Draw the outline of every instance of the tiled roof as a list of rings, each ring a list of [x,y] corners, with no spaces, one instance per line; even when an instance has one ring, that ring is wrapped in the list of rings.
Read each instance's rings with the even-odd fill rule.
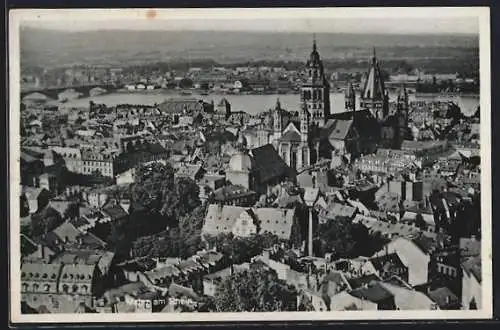
[[[62,266],[61,275],[61,282],[65,282],[93,283],[92,282],[94,276],[94,272],[97,266],[95,265],[71,264],[66,264]]]
[[[223,232],[227,233],[231,232],[233,226],[235,221],[246,208],[241,207],[229,206],[223,206],[215,204],[210,204],[208,208],[203,227],[203,233],[213,236],[217,236],[218,234]]]
[[[292,228],[294,223],[295,209],[286,209],[264,208],[257,208],[253,209],[260,224],[261,229],[261,233],[268,232],[277,236],[283,239],[289,239],[291,235]]]
[[[211,204],[209,205],[202,232],[211,236],[215,236],[221,233],[230,233],[236,220],[244,211],[251,210],[256,220],[260,222],[261,233],[268,232],[276,235],[282,238],[286,239],[290,238],[292,228],[294,220],[295,210],[291,209],[259,208],[250,209],[243,207]]]
[[[61,268],[61,264],[56,264],[38,263],[35,262],[31,263],[23,263],[21,266],[21,281],[39,281],[56,282],[59,276]]]

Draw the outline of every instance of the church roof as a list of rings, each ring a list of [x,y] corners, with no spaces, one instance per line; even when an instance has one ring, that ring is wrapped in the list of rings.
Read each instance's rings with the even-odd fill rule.
[[[276,178],[285,176],[285,175],[289,174],[290,169],[284,161],[279,155],[272,145],[268,144],[251,150],[252,155],[256,165],[255,168],[259,173],[258,178],[262,184]]]
[[[343,140],[346,138],[353,123],[353,120],[351,120],[329,119],[325,126],[325,136],[331,139]]]
[[[385,92],[385,88],[380,68],[377,60],[375,54],[375,50],[372,59],[370,68],[368,72],[367,77],[362,93],[361,97],[363,98],[381,100],[384,98]]]
[[[280,140],[286,142],[297,142],[301,141],[301,137],[296,131],[292,130],[290,130],[283,135]]]

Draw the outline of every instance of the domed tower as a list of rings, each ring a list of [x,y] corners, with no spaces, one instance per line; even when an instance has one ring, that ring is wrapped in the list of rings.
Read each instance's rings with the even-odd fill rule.
[[[231,184],[236,185],[240,185],[248,189],[253,189],[253,182],[254,162],[250,155],[249,155],[247,151],[241,150],[231,157],[228,168],[226,172],[226,178]]]
[[[313,42],[312,52],[311,52],[305,68],[306,74],[306,79],[301,88],[301,102],[307,104],[307,108],[311,116],[311,122],[321,127],[324,126],[330,115],[329,84],[325,74],[323,65],[317,47],[315,38]]]

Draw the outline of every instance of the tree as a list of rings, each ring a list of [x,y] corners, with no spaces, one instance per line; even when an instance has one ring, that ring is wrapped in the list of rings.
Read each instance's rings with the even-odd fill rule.
[[[50,207],[46,207],[38,212],[32,215],[31,222],[30,235],[33,237],[39,237],[45,235],[50,232],[63,223],[63,220],[61,216],[57,211]]]
[[[239,264],[250,261],[252,257],[256,256],[262,253],[263,249],[271,247],[282,242],[277,236],[267,232],[262,234],[255,234],[248,237],[234,237],[232,233],[222,233],[215,237],[208,237],[207,240],[211,246],[215,245],[218,251],[229,257],[233,264]]]
[[[215,299],[215,308],[217,312],[259,312],[282,311],[297,311],[297,291],[295,287],[288,285],[277,278],[277,274],[272,270],[264,269],[251,269],[245,271],[236,273],[219,284],[216,290]]]
[[[353,228],[351,220],[345,217],[338,217],[334,220],[318,226],[316,235],[319,239],[316,245],[316,251],[319,255],[323,255],[329,252],[333,254],[335,258],[339,258],[348,257],[355,243],[353,236]]]

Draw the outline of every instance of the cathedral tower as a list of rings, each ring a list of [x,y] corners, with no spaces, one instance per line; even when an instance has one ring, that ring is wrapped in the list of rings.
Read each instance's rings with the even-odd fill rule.
[[[324,126],[330,115],[330,93],[328,79],[326,78],[322,62],[318,51],[317,50],[316,40],[314,38],[312,51],[306,65],[306,79],[301,88],[301,103],[305,103],[311,116],[311,122],[321,127]]]
[[[384,81],[382,75],[376,56],[375,50],[374,48],[369,70],[366,79],[361,96],[360,104],[361,108],[369,109],[375,118],[380,121],[388,116],[388,95],[385,89]]]
[[[353,121],[355,119],[356,103],[356,97],[354,88],[352,82],[349,82],[345,92],[345,111],[351,111],[353,112],[352,117]]]
[[[282,124],[283,124],[282,111],[280,101],[278,97],[276,104],[276,106],[273,112],[273,134],[274,138],[272,139],[276,140],[280,139],[282,134],[283,129]]]
[[[308,110],[306,102],[303,102],[301,108],[299,116],[300,116],[300,132],[301,140],[297,152],[297,168],[301,168],[306,167],[311,165],[311,159],[309,143],[309,139],[310,119],[311,116]]]

